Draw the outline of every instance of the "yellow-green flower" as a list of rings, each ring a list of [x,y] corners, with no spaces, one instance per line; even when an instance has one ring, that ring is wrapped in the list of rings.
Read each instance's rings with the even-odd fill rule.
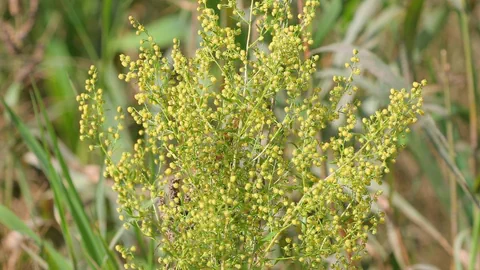
[[[199,0],[199,14],[201,45],[191,59],[181,52],[180,41],[174,39],[171,57],[164,57],[154,39],[139,22],[129,16],[131,23],[142,37],[138,58],[121,55],[119,60],[126,71],[117,78],[135,84],[138,90],[134,97],[139,105],[126,109],[133,122],[139,126],[138,139],[131,150],[114,156],[117,142],[125,125],[124,109],[117,107],[118,126],[104,128],[105,116],[103,91],[96,86],[97,72],[93,66],[89,71],[90,77],[86,82],[86,91],[78,96],[79,108],[82,114],[80,125],[81,138],[92,141],[91,149],[100,148],[105,154],[106,175],[114,180],[113,188],[118,194],[119,213],[127,228],[135,226],[145,235],[158,243],[159,251],[155,253],[160,269],[263,269],[273,266],[278,260],[295,262],[309,268],[328,268],[327,258],[333,257],[335,266],[350,269],[363,254],[368,236],[383,219],[382,213],[372,213],[371,207],[377,196],[366,189],[372,181],[381,181],[383,175],[388,172],[387,164],[394,159],[400,145],[398,140],[422,112],[421,90],[426,82],[414,83],[412,90],[392,90],[388,107],[360,120],[356,113],[359,101],[340,106],[340,98],[358,90],[353,84],[355,76],[360,74],[358,51],[354,50],[350,63],[345,64],[351,75],[332,77],[335,85],[324,101],[322,90],[311,88],[312,75],[316,70],[317,55],[304,59],[308,44],[312,43],[308,27],[314,16],[318,1],[308,0],[298,18],[293,18],[288,1],[273,0],[253,1],[248,14],[237,8],[236,1],[229,0],[218,7],[231,9],[238,22],[234,27],[219,27],[217,12]],[[132,262],[137,248],[117,246],[116,250],[127,260],[125,268],[142,268],[138,262]],[[344,122],[337,130],[337,135],[319,140],[319,134],[341,115]],[[314,169],[325,166],[330,163],[328,176],[321,177]],[[242,32],[249,36],[243,46],[237,41]],[[285,104],[278,104],[280,97],[285,97]],[[267,37],[272,40],[264,47]]]

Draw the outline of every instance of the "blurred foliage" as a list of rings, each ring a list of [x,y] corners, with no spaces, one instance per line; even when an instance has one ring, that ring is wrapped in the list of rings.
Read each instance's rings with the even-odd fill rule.
[[[111,180],[102,178],[100,163],[101,157],[90,154],[85,145],[78,142],[78,116],[74,98],[86,79],[88,67],[93,64],[100,68],[101,85],[107,92],[107,102],[127,106],[136,90],[120,83],[117,77],[120,66],[118,54],[135,52],[137,45],[133,30],[129,27],[127,17],[133,15],[146,26],[167,55],[170,51],[172,38],[179,38],[185,52],[190,55],[197,46],[196,2],[188,0],[102,0],[10,0],[0,2],[0,91],[2,98],[12,111],[1,105],[0,134],[0,224],[0,263],[7,269],[30,269],[43,268],[62,269],[66,267],[115,268],[122,263],[122,258],[112,250],[116,242],[136,244],[145,261],[152,265],[155,244],[134,231],[124,231],[117,219],[115,197],[110,188]],[[480,96],[477,75],[480,57],[480,7],[475,0],[364,0],[323,0],[312,28],[314,42],[309,53],[320,55],[319,70],[313,83],[327,90],[331,85],[331,75],[343,72],[341,55],[348,55],[352,48],[359,48],[364,72],[358,80],[360,90],[355,98],[363,101],[360,114],[367,115],[387,103],[390,88],[409,87],[408,82],[426,77],[430,85],[425,94],[427,116],[415,126],[406,141],[407,147],[395,164],[392,176],[379,188],[389,190],[377,205],[387,213],[387,221],[377,236],[371,236],[367,248],[370,255],[360,266],[373,269],[447,269],[451,266],[461,269],[479,269],[480,215],[474,203],[480,191],[478,136],[478,100]],[[131,137],[124,137],[123,146],[127,149],[135,138],[135,127],[131,126]],[[228,14],[220,14],[224,26],[229,24]],[[237,1],[245,9],[250,1]],[[305,1],[293,0],[294,5],[301,6]],[[209,4],[215,7],[219,0],[211,0]],[[458,191],[452,194],[452,181]],[[441,51],[446,55],[443,62]]]

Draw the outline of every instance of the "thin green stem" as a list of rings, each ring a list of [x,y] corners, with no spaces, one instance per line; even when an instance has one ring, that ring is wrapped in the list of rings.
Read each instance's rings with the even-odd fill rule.
[[[476,172],[476,162],[475,153],[477,149],[478,145],[478,126],[477,109],[476,98],[475,94],[474,71],[472,59],[472,55],[471,42],[468,24],[468,16],[465,10],[465,3],[466,2],[462,1],[463,7],[459,12],[459,17],[462,37],[464,49],[464,53],[466,73],[467,79],[467,87],[469,103],[470,127],[470,142],[472,150],[471,162],[472,174],[475,178]]]
[[[444,94],[444,102],[447,110],[448,116],[446,122],[446,128],[448,144],[448,149],[450,158],[454,161],[455,159],[453,136],[452,114],[449,76],[448,78],[450,67],[447,61],[447,51],[442,49],[441,54],[441,59],[442,71]],[[457,194],[455,177],[452,172],[449,171],[448,174],[450,193],[450,233],[452,246],[454,245],[458,230],[457,215],[458,215]],[[452,257],[452,265],[455,263]]]
[[[247,37],[245,53],[247,55],[245,56],[247,60],[248,60],[248,56],[250,39],[252,26],[253,14],[253,5],[254,1],[252,0],[251,0],[250,9]],[[248,61],[247,62],[246,60],[244,67],[244,91],[245,91],[247,87],[248,75]]]
[[[472,59],[472,52],[470,35],[469,30],[469,20],[468,15],[466,12],[466,5],[465,0],[462,0],[462,8],[458,11],[460,23],[462,37],[464,48],[464,54],[465,60],[469,103],[470,125],[470,142],[472,150],[471,161],[470,160],[473,179],[477,174],[477,167],[476,153],[478,146],[478,125],[475,85],[474,65]],[[469,269],[472,270],[475,268],[477,255],[478,255],[479,243],[479,234],[476,227],[480,227],[479,223],[480,215],[478,208],[473,208],[473,215],[475,218],[473,230],[473,244],[469,260]]]
[[[477,256],[478,258],[480,247],[480,211],[477,209],[475,212],[473,230],[472,228],[473,233],[472,238],[472,246],[470,251],[469,266],[469,270],[474,270],[479,268],[475,267],[478,265],[476,261]]]

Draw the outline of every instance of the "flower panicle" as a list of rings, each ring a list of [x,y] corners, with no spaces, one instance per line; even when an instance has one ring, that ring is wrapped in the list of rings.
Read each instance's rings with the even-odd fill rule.
[[[141,23],[129,16],[130,22],[140,37],[139,53],[136,59],[123,54],[119,58],[125,72],[118,74],[119,79],[135,86],[136,105],[125,109],[118,107],[115,114],[116,126],[105,127],[107,113],[102,89],[97,87],[97,71],[95,67],[90,68],[84,92],[77,97],[81,114],[80,127],[81,139],[92,141],[91,149],[100,148],[105,154],[105,175],[113,179],[113,190],[117,193],[118,213],[126,228],[135,227],[158,244],[159,252],[155,254],[159,267],[189,269],[193,268],[260,269],[271,267],[278,261],[288,261],[312,268],[329,268],[326,259],[334,255],[336,267],[350,267],[363,256],[369,233],[375,233],[378,225],[384,221],[384,214],[372,212],[372,205],[381,193],[372,193],[367,189],[372,181],[380,182],[402,146],[400,140],[423,112],[421,92],[427,81],[414,83],[410,90],[391,90],[389,106],[361,120],[358,116],[359,101],[342,98],[359,90],[354,83],[356,76],[361,76],[359,51],[354,49],[350,61],[345,66],[349,75],[333,76],[334,87],[325,95],[321,89],[311,87],[319,56],[308,56],[308,46],[313,43],[307,26],[312,23],[319,0],[306,0],[301,14],[296,18],[285,1],[252,1],[250,10],[239,9],[235,0],[224,1],[216,8],[228,10],[236,21],[226,27],[220,27],[218,11],[199,0],[198,9],[200,47],[190,58],[181,51],[180,40],[175,39],[169,57],[163,55],[160,47]],[[125,124],[137,125],[132,148],[120,151],[119,141]],[[125,269],[142,269],[135,259],[136,248],[118,245],[116,249],[126,261]],[[334,121],[338,123],[334,137],[322,138],[325,129],[330,129]],[[249,35],[246,43],[237,42],[243,34]]]

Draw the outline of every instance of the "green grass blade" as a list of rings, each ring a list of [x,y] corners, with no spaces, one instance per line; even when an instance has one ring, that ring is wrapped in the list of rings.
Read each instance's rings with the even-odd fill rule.
[[[69,263],[68,260],[55,250],[55,248],[49,243],[44,242],[41,238],[37,235],[21,220],[10,210],[4,206],[0,204],[0,223],[1,223],[11,230],[14,230],[31,239],[39,246],[43,246],[49,258],[53,260],[47,260],[49,263],[49,269],[72,269],[72,267]]]
[[[408,6],[407,11],[404,22],[404,29],[403,36],[407,50],[408,55],[410,59],[413,54],[413,51],[415,47],[415,43],[417,39],[417,29],[419,19],[422,12],[423,5],[425,0],[418,0],[416,1],[410,1]]]
[[[57,138],[54,132],[53,127],[49,121],[45,108],[39,95],[38,90],[36,90],[35,93],[40,109],[45,121],[47,130],[53,144],[53,150],[58,160],[67,184],[62,188],[66,193],[66,197],[71,214],[82,237],[82,243],[85,244],[85,249],[95,262],[98,265],[102,265],[103,259],[107,255],[108,251],[104,249],[100,239],[98,237],[93,230],[90,225],[89,219],[84,209],[84,207],[79,195],[71,178],[68,167],[58,146]]]
[[[469,231],[467,230],[463,230],[465,231],[460,232],[457,236],[454,243],[454,261],[455,269],[460,270],[464,270],[461,258],[462,256],[462,245],[463,243],[469,235]]]
[[[373,185],[374,191],[379,189],[383,190],[385,196],[388,197],[390,193],[392,196],[392,205],[389,207],[394,207],[400,212],[414,223],[418,225],[421,229],[427,233],[434,239],[444,248],[447,253],[452,254],[452,248],[450,244],[446,238],[436,229],[434,225],[429,222],[421,213],[399,194],[395,191],[391,191],[388,186],[384,185],[380,186]]]
[[[480,245],[480,211],[476,210],[478,211],[475,211],[475,217],[474,224],[472,230],[473,230],[472,237],[472,244],[470,252],[469,266],[469,270],[479,269],[475,267],[478,265],[476,260],[479,255]]]
[[[419,34],[416,42],[417,48],[421,51],[427,48],[430,43],[438,36],[443,29],[448,19],[450,9],[446,6],[440,6],[434,10],[429,12],[429,16],[425,16],[425,27],[421,30]]]
[[[5,102],[11,106],[18,103],[18,102],[22,88],[21,89],[21,84],[19,83],[14,82],[8,87],[4,93],[4,96]]]
[[[72,61],[67,60],[73,58],[66,43],[59,39],[52,39],[46,47],[45,56],[45,73],[46,79],[44,80],[45,84],[45,95],[52,99],[52,103],[61,105],[58,111],[61,112],[54,121],[59,135],[63,140],[71,149],[75,149],[77,147],[79,139],[79,133],[77,129],[72,129],[71,124],[79,121],[78,120],[75,100],[76,96],[70,87],[69,74],[74,73],[75,70],[72,65]]]
[[[119,241],[120,239],[126,231],[126,230],[123,226],[119,228],[111,240],[108,246],[108,247],[111,251]]]
[[[449,155],[446,144],[446,139],[438,129],[435,124],[431,117],[426,117],[423,128],[424,130],[431,140],[436,149],[448,167],[452,172],[455,176],[457,183],[463,190],[476,207],[478,209],[480,209],[480,202],[471,189],[468,184],[468,183],[463,175]]]
[[[101,238],[101,243],[106,251],[107,251],[106,255],[103,259],[102,269],[106,269],[103,267],[108,266],[109,268],[110,269],[120,269],[120,263],[119,258],[115,256],[115,252],[111,249],[109,248],[108,243],[107,243],[105,238]]]
[[[52,263],[47,262],[41,257],[47,257],[47,261],[48,260],[50,259],[48,255],[49,254],[42,251],[40,254],[38,254],[29,247],[25,245],[23,245],[22,248],[24,252],[28,254],[33,261],[38,264],[39,267],[43,269],[53,269],[57,269],[57,265],[52,262]]]
[[[102,60],[105,60],[109,58],[108,52],[109,53],[108,47],[109,47],[111,20],[112,6],[112,0],[105,0],[101,2],[103,2],[102,9],[102,38],[101,36],[102,42]]]
[[[106,204],[105,193],[105,179],[102,174],[100,174],[100,178],[97,184],[96,190],[95,193],[96,193],[95,200],[97,219],[99,226],[99,230],[102,237],[105,238],[107,233],[107,229],[106,225],[107,221],[107,212],[105,204]]]
[[[156,43],[161,47],[167,46],[172,43],[173,38],[178,38],[183,41],[187,33],[187,25],[189,17],[189,13],[183,11],[179,14],[175,14],[163,17],[154,22],[150,24],[145,26],[151,36],[153,36]],[[116,45],[116,50],[124,51],[126,50],[137,49],[139,42],[134,30],[131,33],[116,40],[112,43]],[[178,31],[171,31],[171,29],[178,29]]]
[[[359,49],[359,56],[362,60],[362,66],[365,70],[369,72],[381,82],[386,84],[390,88],[400,89],[406,87],[404,80],[399,76],[393,72],[391,67],[384,62],[376,55],[372,52],[368,50],[364,49]],[[342,43],[336,43],[324,46],[311,50],[311,55],[318,54],[328,52],[333,52],[340,56],[348,54],[355,48],[351,45]]]
[[[148,239],[149,245],[148,253],[147,257],[147,261],[149,266],[149,269],[155,269],[155,256],[154,258],[155,250],[155,245],[153,240],[152,239]]]
[[[81,236],[81,243],[84,247],[85,252],[93,259],[96,265],[101,265],[104,257],[107,255],[101,242],[90,227],[89,220],[84,210],[83,205],[70,177],[66,164],[58,148],[56,137],[52,135],[53,128],[49,123],[48,119],[46,119],[48,130],[54,145],[54,149],[55,153],[59,159],[60,164],[68,185],[65,187],[60,177],[56,172],[47,153],[41,146],[25,125],[13,111],[9,107],[4,104],[9,115],[19,131],[26,144],[38,158],[47,177],[51,185],[54,195],[54,200],[60,215],[61,221],[61,225],[67,244],[71,250],[71,255],[73,260],[75,254],[72,247],[71,238],[68,226],[65,219],[65,213],[62,202],[66,202]],[[40,112],[46,117],[45,109],[40,102],[41,107]]]
[[[65,212],[63,204],[65,200],[65,193],[61,191],[59,179],[52,164],[49,156],[32,134],[28,128],[13,111],[5,102],[3,99],[0,99],[13,123],[17,128],[26,145],[38,158],[45,174],[51,185],[54,196],[54,204],[56,205],[60,218],[60,224],[70,255],[75,266],[76,259],[71,236],[69,227],[65,218]]]
[[[451,252],[452,248],[445,237],[420,213],[406,200],[398,194],[399,193],[394,192],[393,200],[392,202],[394,206],[406,216],[420,227],[426,232],[434,238],[447,252]]]
[[[444,192],[445,187],[444,184],[444,177],[440,168],[441,168],[434,156],[425,140],[426,140],[425,136],[420,132],[414,131],[408,136],[408,144],[407,148],[413,155],[419,166],[427,178],[443,206],[446,207],[449,205],[449,199],[448,194]]]
[[[373,39],[378,35],[384,30],[390,27],[393,20],[397,20],[397,18],[403,15],[403,9],[397,5],[393,5],[383,9],[380,14],[379,14],[368,23],[364,32],[359,39],[359,42],[366,43]]]
[[[23,200],[24,199],[29,211],[32,215],[32,217],[35,213],[35,206],[32,195],[29,188],[28,181],[25,174],[24,170],[21,166],[20,160],[16,157],[15,156],[14,165],[17,174],[19,187],[22,195]]]
[[[407,264],[408,259],[404,257],[404,245],[400,235],[398,227],[393,223],[393,221],[387,218],[386,220],[387,238],[389,242],[392,249],[393,256],[397,263],[400,267],[401,269],[405,269]]]
[[[474,165],[472,172],[474,180],[480,181],[476,167],[478,163],[478,158],[475,157],[475,152],[478,148],[478,113],[479,91],[477,83],[477,77],[474,56],[472,49],[472,41],[470,33],[469,24],[470,19],[466,9],[468,8],[465,0],[461,1],[461,8],[457,9],[461,33],[462,35],[463,46],[467,84],[467,90],[469,102],[470,140],[470,144],[473,150],[471,159]],[[479,181],[472,186],[480,185]]]
[[[317,28],[313,36],[314,38],[314,42],[311,48],[315,48],[321,45],[323,41],[328,34],[333,28],[337,19],[340,15],[342,10],[342,5],[343,5],[341,0],[333,0],[329,2],[326,2],[323,8],[322,7],[323,11],[321,16],[319,16],[319,20],[316,22]]]
[[[362,31],[367,23],[377,11],[378,11],[382,4],[380,0],[367,0],[363,1],[355,12],[353,20],[351,21],[346,34],[343,42],[349,44],[353,44],[353,43]]]
[[[74,7],[74,3],[71,1],[62,0],[61,3],[66,13],[68,18],[73,25],[83,45],[90,59],[98,59],[98,55],[91,39],[90,39],[88,34],[82,21],[77,14]]]

